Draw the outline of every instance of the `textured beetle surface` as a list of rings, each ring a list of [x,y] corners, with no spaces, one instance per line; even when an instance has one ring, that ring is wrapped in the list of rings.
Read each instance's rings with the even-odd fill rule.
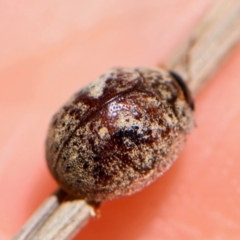
[[[169,168],[178,155],[185,141],[185,136],[193,127],[192,103],[186,96],[186,92],[173,75],[164,70],[141,68],[134,69],[116,68],[102,75],[94,82],[74,95],[54,116],[50,126],[47,141],[47,161],[51,172],[62,188],[71,194],[92,201],[100,201],[134,193],[152,182]]]

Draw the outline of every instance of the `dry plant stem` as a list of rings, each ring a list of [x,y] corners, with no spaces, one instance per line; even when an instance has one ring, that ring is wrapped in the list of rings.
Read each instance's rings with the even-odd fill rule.
[[[168,68],[182,76],[187,82],[192,92],[196,93],[202,86],[206,80],[218,66],[224,57],[228,54],[231,49],[238,41],[240,37],[240,0],[222,0],[217,2],[207,16],[200,23],[184,44],[180,45],[178,53],[174,53],[167,63]],[[84,200],[75,200],[69,199],[63,200],[65,196],[63,191],[59,190],[57,193],[49,197],[17,235],[15,236],[14,240],[30,240],[42,239],[46,240],[61,239],[72,239],[76,232],[84,226],[89,218],[94,215],[94,207],[90,205]]]
[[[18,234],[13,238],[15,239],[22,240],[27,239],[35,233],[41,226],[46,219],[56,210],[59,205],[60,200],[59,202],[58,192],[60,192],[61,191],[57,191],[56,193],[52,195],[37,209],[35,213],[28,221]]]
[[[57,239],[55,240],[62,239],[72,239],[75,235],[87,222],[90,217],[94,215],[94,209],[83,200],[76,199],[74,200],[69,200],[64,202],[59,205],[58,210],[53,213],[42,226],[33,236],[28,239],[43,239],[48,240]]]
[[[187,82],[190,89],[194,94],[200,90],[204,83],[219,65],[224,58],[239,40],[240,38],[240,0],[222,0],[216,2],[212,9],[190,35],[189,40],[182,44],[178,52],[172,55],[168,61],[167,67],[181,75]]]
[[[42,239],[46,240],[55,239],[72,239],[77,232],[79,230],[86,224],[90,217],[95,215],[94,207],[87,203],[83,200],[76,199],[72,199],[63,190],[59,189],[56,193],[50,196],[39,208],[14,238],[14,240],[33,240]]]

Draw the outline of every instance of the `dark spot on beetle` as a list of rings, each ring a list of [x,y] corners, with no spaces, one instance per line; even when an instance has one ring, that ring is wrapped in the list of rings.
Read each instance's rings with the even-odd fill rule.
[[[91,136],[89,139],[89,144],[91,144],[94,148],[94,138]]]
[[[72,165],[68,164],[67,163],[65,170],[68,174],[72,168]]]
[[[105,171],[104,170],[104,166],[100,165],[101,164],[96,164],[94,167],[93,172],[93,176],[95,180],[95,183],[98,183],[96,184],[100,183],[104,185],[107,184],[108,181],[111,177],[107,175]]]
[[[170,136],[169,135],[171,130],[169,127],[165,127],[167,128],[163,131],[161,133],[162,138],[166,138]]]
[[[98,172],[98,175],[100,179],[103,178],[105,178],[106,175],[104,171],[102,170]]]
[[[89,163],[87,162],[86,161],[83,165],[83,167],[85,170],[89,167]]]
[[[152,81],[152,79],[148,79],[151,80],[151,87],[156,90],[157,90],[160,85],[160,82],[158,81]]]
[[[131,129],[119,130],[113,135],[113,141],[114,141],[120,145],[124,145],[125,143],[124,139],[129,139],[131,142],[136,144],[137,145],[142,143],[147,142],[148,138],[148,137],[151,133],[152,132],[151,129],[146,130],[142,133],[138,133],[139,126],[133,126]],[[130,146],[128,143],[128,147]]]
[[[158,123],[161,127],[164,123],[164,120],[162,118],[158,118]]]
[[[72,108],[69,112],[69,114],[70,116],[77,115],[77,114],[79,110],[78,110],[74,108]]]
[[[139,112],[134,112],[133,114],[135,119],[137,120],[141,120],[142,116],[143,115]]]
[[[98,156],[94,156],[93,159],[96,163],[97,162],[101,160],[102,159]]]
[[[65,106],[64,105],[63,110],[67,112],[71,109],[71,106],[69,105]]]
[[[79,145],[77,141],[74,141],[73,144],[73,146],[78,146]]]
[[[92,132],[94,128],[94,124],[92,122],[89,126],[89,130]]]
[[[79,184],[82,182],[81,179],[77,179],[76,182]]]

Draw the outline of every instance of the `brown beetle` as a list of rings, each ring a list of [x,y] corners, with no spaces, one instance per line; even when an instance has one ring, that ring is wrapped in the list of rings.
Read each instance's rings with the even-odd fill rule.
[[[174,73],[170,73],[164,70],[144,68],[129,69],[121,68],[116,68],[100,76],[97,80],[75,94],[71,100],[64,105],[54,117],[50,126],[47,141],[47,160],[50,171],[63,189],[73,195],[91,201],[99,202],[125,195],[129,195],[141,189],[152,182],[169,168],[178,155],[184,143],[186,134],[193,128],[193,102],[187,89]]]

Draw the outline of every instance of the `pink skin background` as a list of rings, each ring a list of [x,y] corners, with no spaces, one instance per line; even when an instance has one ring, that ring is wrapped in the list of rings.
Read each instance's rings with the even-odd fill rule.
[[[34,1],[0,0],[0,7],[0,121],[0,240],[10,239],[44,199],[58,187],[48,172],[45,161],[44,146],[47,128],[52,115],[75,92],[102,73],[114,66],[156,66],[164,61],[193,27],[209,6],[211,0],[173,0],[169,1],[153,0],[109,0],[67,1],[51,0]],[[196,99],[196,120],[197,126],[187,139],[186,145],[178,160],[167,173],[150,186],[135,195],[104,203],[101,208],[100,217],[92,220],[76,238],[88,240],[125,239],[137,240],[214,239],[240,239],[240,93],[240,46],[236,46]]]

